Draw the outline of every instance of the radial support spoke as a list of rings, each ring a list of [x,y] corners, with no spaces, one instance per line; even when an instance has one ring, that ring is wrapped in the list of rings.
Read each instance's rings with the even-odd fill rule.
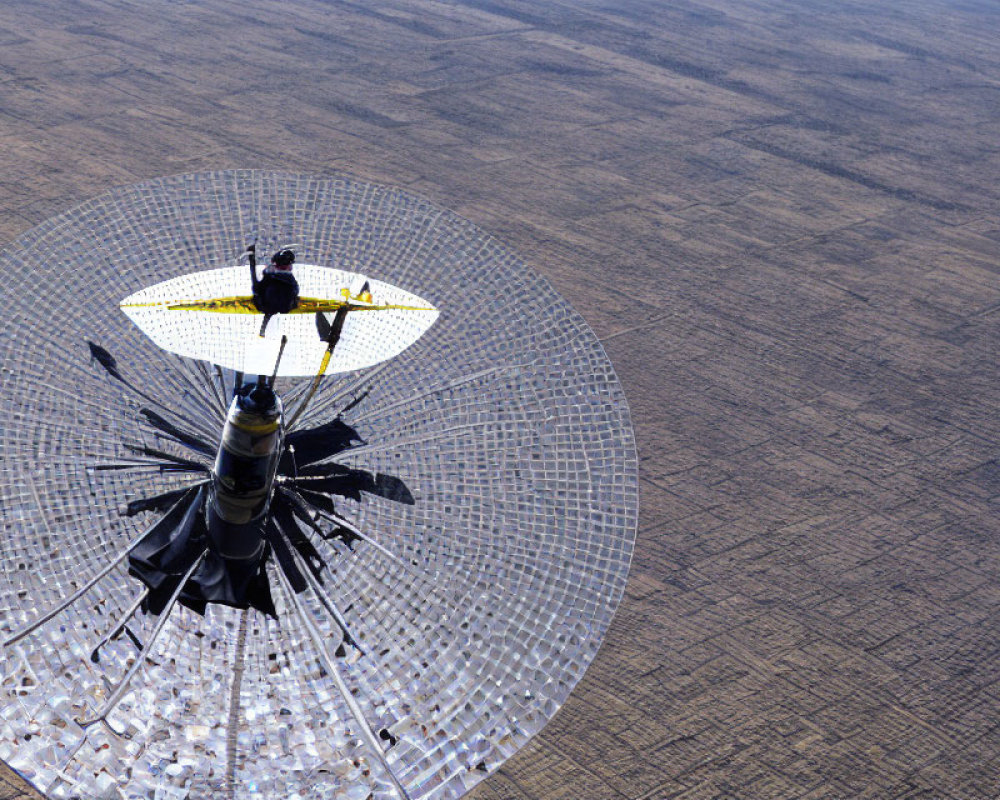
[[[162,473],[172,472],[177,473],[203,473],[208,472],[209,468],[201,466],[186,466],[173,463],[142,461],[137,460],[128,462],[98,463],[93,465],[93,470],[100,471],[133,470],[144,469],[156,470]]]
[[[312,409],[315,416],[339,403],[346,396],[367,383],[372,384],[377,376],[391,364],[391,360],[370,368],[351,380],[327,397],[321,398]]]
[[[412,798],[395,774],[384,754],[379,738],[365,718],[360,707],[349,690],[336,664],[327,651],[321,634],[314,621],[303,607],[298,597],[292,589],[285,574],[280,569],[276,571],[296,614],[304,626],[324,667],[333,679],[341,696],[358,725],[361,733],[373,755],[377,758],[388,776],[401,800],[412,800]]]
[[[125,448],[135,454],[162,461],[167,461],[180,466],[185,466],[205,472],[209,472],[209,466],[199,461],[175,455],[160,449],[150,447],[146,445],[137,445],[125,444]]]
[[[195,560],[180,580],[162,612],[145,645],[130,668],[104,706],[96,716],[88,720],[78,720],[78,724],[86,728],[98,722],[106,722],[106,717],[115,707],[124,695],[134,677],[142,667],[155,644],[180,594],[195,571],[201,564],[208,552],[206,549]]]
[[[364,541],[370,544],[379,552],[383,554],[392,562],[397,565],[418,583],[426,585],[429,590],[440,598],[454,611],[464,613],[465,609],[455,600],[437,586],[431,577],[421,572],[394,554],[374,539],[363,532],[347,520],[335,515],[326,514],[317,510],[317,515],[349,530]],[[399,646],[391,632],[387,631],[394,645]],[[321,530],[316,526],[310,526],[321,535]]]
[[[16,643],[32,633],[81,598],[126,558],[134,547],[139,544],[159,521],[134,539],[110,562],[83,586],[62,602],[31,622],[14,632],[2,642],[2,647],[8,647]],[[166,513],[169,514],[180,503],[185,501],[186,494]]]
[[[226,739],[226,780],[225,787],[229,800],[234,800],[237,788],[235,778],[237,768],[238,732],[242,715],[240,703],[241,690],[244,673],[248,626],[248,609],[244,609],[241,614],[237,641],[232,683],[230,689],[229,710]]]
[[[374,623],[382,630],[375,636],[378,640],[376,650],[381,651],[387,644],[399,652],[407,652],[394,633],[390,625],[386,623],[385,619],[379,616],[374,616]],[[344,639],[363,655],[367,654],[352,636],[350,639]],[[324,598],[321,593],[321,589],[314,585],[313,587],[322,602]],[[452,602],[455,608],[459,608],[450,599],[444,596],[445,602]],[[358,564],[358,568],[364,571],[366,568]],[[375,580],[384,584],[384,581],[376,577]],[[414,606],[410,605],[409,610],[415,610]],[[402,607],[406,608],[406,603],[404,602]],[[335,573],[335,567],[330,570]],[[341,625],[340,620],[337,625]]]
[[[138,609],[141,604],[149,594],[149,589],[145,588],[124,613],[119,623],[113,626],[109,631],[91,650],[91,661],[96,662],[99,660],[99,651],[103,647],[120,633]]]
[[[420,400],[454,390],[458,387],[495,374],[515,374],[525,366],[518,364],[499,367],[492,367],[469,373],[442,383],[426,391],[415,394],[409,394],[404,398],[350,417],[354,424],[373,418],[377,419],[392,411],[409,406]]]
[[[433,583],[433,579],[426,574],[422,573],[404,560],[386,548],[376,540],[364,532],[359,528],[344,518],[337,515],[317,510],[315,514],[337,525],[346,529],[373,547],[407,572],[413,577],[419,580],[428,582],[432,589],[438,590]]]
[[[316,515],[348,530],[383,554],[413,578],[427,584],[430,591],[443,600],[455,611],[464,613],[468,610],[443,590],[435,581],[433,577],[419,570],[391,551],[343,517],[316,509]],[[519,598],[511,593],[507,587],[501,584],[495,583],[486,591],[496,596],[509,599],[516,602]]]
[[[330,598],[296,549],[292,548],[292,556],[313,592],[341,630],[346,643],[358,650],[364,656],[365,652],[351,632],[345,618],[336,605]]]
[[[219,421],[224,420],[228,410],[218,390],[218,386],[204,361],[198,360],[195,364],[203,379],[205,384],[211,388],[212,408],[219,413]],[[214,369],[219,370],[218,365]]]

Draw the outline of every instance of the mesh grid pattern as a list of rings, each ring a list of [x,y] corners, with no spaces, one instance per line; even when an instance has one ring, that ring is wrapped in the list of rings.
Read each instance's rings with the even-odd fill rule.
[[[189,458],[192,454],[161,436],[138,411],[144,402],[90,361],[88,339],[112,352],[123,375],[214,445],[221,431],[223,399],[206,365],[162,351],[117,309],[122,298],[175,276],[230,264],[255,236],[261,252],[293,242],[299,261],[360,274],[411,291],[439,310],[437,321],[413,346],[378,366],[326,378],[298,427],[318,426],[358,399],[343,415],[364,443],[335,457],[343,464],[399,477],[414,495],[412,506],[374,496],[338,502],[338,512],[412,567],[404,571],[369,544],[318,543],[329,567],[324,586],[348,619],[367,655],[336,659],[339,631],[308,592],[298,599],[328,643],[331,657],[374,730],[387,732],[384,757],[413,797],[456,798],[496,768],[554,715],[595,654],[625,586],[637,515],[637,469],[631,425],[620,385],[597,339],[577,314],[514,255],[469,222],[404,192],[351,180],[253,171],[226,171],[157,179],[96,198],[24,235],[0,256],[9,292],[0,333],[0,389],[12,409],[0,432],[0,502],[2,506],[0,632],[10,632],[71,593],[154,521],[154,515],[122,516],[123,503],[193,482],[192,477],[155,470],[97,471],[94,465],[128,458],[122,443],[147,443]],[[282,585],[273,575],[278,618],[214,606],[202,617],[183,608],[173,611],[149,661],[110,718],[126,738],[95,725],[86,736],[75,720],[95,713],[137,655],[127,635],[112,640],[94,664],[89,651],[130,606],[140,588],[122,565],[68,610],[7,651],[0,672],[0,755],[52,797],[194,798],[230,791],[234,797],[395,797],[391,782],[367,747]],[[279,378],[276,388],[291,409],[306,392],[308,379]],[[129,629],[142,642],[156,621],[139,613]]]

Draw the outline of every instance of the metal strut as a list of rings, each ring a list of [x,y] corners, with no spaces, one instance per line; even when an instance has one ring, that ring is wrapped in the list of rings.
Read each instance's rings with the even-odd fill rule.
[[[133,664],[97,716],[88,720],[77,720],[78,724],[85,729],[98,722],[103,722],[107,725],[106,717],[115,707],[124,695],[131,681],[144,664],[149,653],[154,646],[166,622],[175,603],[186,584],[195,571],[201,564],[208,553],[207,548],[192,564],[178,583],[162,612],[145,645]]]
[[[343,328],[350,306],[346,304],[338,309],[326,335],[327,348],[324,354],[317,374],[314,378],[306,395],[300,403],[286,426],[286,430],[290,432],[314,395],[327,369],[334,350],[340,339]],[[321,322],[325,324],[325,318],[317,311],[317,325],[319,326]],[[365,281],[361,292],[369,291],[369,282]]]
[[[303,521],[307,522],[310,528],[326,541],[326,533],[320,525],[313,520],[307,508],[301,508],[302,512],[308,516],[308,519]],[[432,591],[436,588],[429,578],[422,576],[417,572],[410,570],[411,574],[415,576],[418,581],[428,584]],[[383,552],[392,560],[398,560],[393,554],[373,540],[369,540],[372,545],[377,549]],[[389,639],[398,650],[403,650],[398,641],[390,629],[385,629]],[[282,490],[292,501],[304,507],[306,504],[296,496]],[[356,641],[351,641],[350,637],[344,640],[350,644],[362,654],[366,654],[365,652]],[[460,606],[444,594],[441,594],[442,598],[447,602],[451,604],[455,609],[462,610]],[[320,596],[320,600],[324,600],[320,588],[315,585],[318,581],[313,578],[314,583],[313,585],[316,592]],[[400,561],[400,564],[405,570],[408,566]],[[369,539],[359,532],[359,538]],[[311,574],[306,578],[312,578]]]
[[[160,520],[155,524],[131,541],[126,548],[122,551],[94,577],[64,601],[39,617],[11,634],[0,646],[5,648],[16,643],[32,633],[81,598],[128,556],[132,549],[139,544]],[[166,513],[169,514],[186,499],[186,494]]]
[[[149,591],[147,586],[125,612],[120,622],[111,629],[91,650],[91,659],[94,663],[98,661],[100,649],[106,645],[111,639],[116,637],[125,627],[144,600],[148,597]]]
[[[430,576],[420,572],[357,527],[343,517],[318,510],[314,512],[319,516],[337,525],[345,528],[358,537],[372,546],[410,574],[414,578],[430,583],[432,589],[436,589]]]
[[[277,573],[286,593],[291,600],[294,610],[304,626],[324,667],[334,680],[338,690],[359,727],[362,736],[390,779],[400,800],[412,800],[412,798],[395,774],[384,754],[380,741],[374,731],[365,718],[360,707],[346,685],[336,665],[331,659],[324,645],[323,637],[295,594],[282,570],[278,569]]]
[[[446,593],[443,588],[436,584],[432,576],[422,572],[392,552],[344,518],[315,508],[316,515],[348,530],[362,540],[373,546],[377,551],[383,554],[402,569],[414,579],[426,584],[430,591],[445,601],[454,610],[462,612],[467,610],[461,604]],[[497,594],[516,600],[517,598],[504,586],[497,584],[492,587]]]
[[[288,339],[287,335],[283,335],[280,342],[280,346],[273,371],[268,382],[268,388],[274,389],[273,388],[277,373],[283,353],[287,344]]]
[[[324,590],[297,550],[293,547],[291,552],[294,561],[306,579],[311,589],[331,616],[343,634],[345,643],[353,647],[362,655],[366,653],[351,632],[343,615]]]

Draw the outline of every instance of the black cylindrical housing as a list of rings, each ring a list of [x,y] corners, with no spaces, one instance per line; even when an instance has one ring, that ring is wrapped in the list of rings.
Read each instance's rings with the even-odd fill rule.
[[[273,489],[273,482],[282,448],[284,431],[281,401],[269,386],[259,383],[242,389],[232,402],[224,429],[213,472],[213,486],[207,514],[209,537],[213,550],[226,559],[250,559],[259,557],[264,547],[263,528]]]

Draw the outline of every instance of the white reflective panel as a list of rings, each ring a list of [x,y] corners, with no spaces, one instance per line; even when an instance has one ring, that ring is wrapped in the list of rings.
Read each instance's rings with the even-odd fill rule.
[[[211,605],[203,616],[178,606],[109,721],[123,736],[77,723],[99,712],[151,636],[159,617],[129,612],[142,587],[120,563],[66,610],[0,654],[0,756],[53,799],[396,798],[391,772],[413,798],[456,798],[500,766],[552,717],[595,656],[625,586],[637,516],[637,462],[625,395],[599,342],[577,313],[514,254],[470,222],[405,192],[346,179],[254,171],[223,171],[155,179],[96,198],[26,233],[0,255],[5,290],[0,322],[0,391],[6,410],[0,433],[0,639],[69,597],[161,516],[157,513],[122,514],[128,503],[196,483],[205,473],[176,471],[142,447],[211,467],[232,391],[232,373],[162,349],[120,310],[121,300],[167,281],[230,265],[255,237],[262,258],[292,242],[299,261],[368,277],[377,303],[384,284],[417,295],[441,313],[410,346],[375,366],[325,377],[295,430],[317,430],[322,445],[342,435],[349,446],[322,459],[371,478],[357,498],[335,496],[335,512],[372,541],[324,539],[302,526],[323,561],[323,587],[366,652],[338,657],[339,629],[317,593],[287,594],[273,559],[267,566],[278,618]],[[275,387],[290,418],[309,391],[310,378],[278,378]],[[278,472],[293,483],[310,454],[300,441]],[[375,736],[365,737],[329,668],[331,664]],[[94,646],[111,633],[110,641],[92,661]],[[313,269],[296,268],[304,286]]]
[[[248,301],[252,288],[249,267],[244,265],[184,274],[135,293],[121,301],[121,310],[159,346],[171,352],[249,374],[272,374],[283,336],[288,337],[277,374],[281,376],[316,375],[328,345],[318,335],[315,313],[279,314],[269,321],[263,338],[259,336],[262,314],[195,310],[188,306],[241,297]],[[419,297],[389,284],[353,273],[307,264],[296,264],[294,270],[302,298],[343,302],[345,291],[356,310],[350,311],[326,373],[344,372],[369,367],[397,355],[419,338],[437,318],[439,312]],[[367,279],[372,300],[368,301],[356,299]],[[332,310],[324,315],[332,321]]]

